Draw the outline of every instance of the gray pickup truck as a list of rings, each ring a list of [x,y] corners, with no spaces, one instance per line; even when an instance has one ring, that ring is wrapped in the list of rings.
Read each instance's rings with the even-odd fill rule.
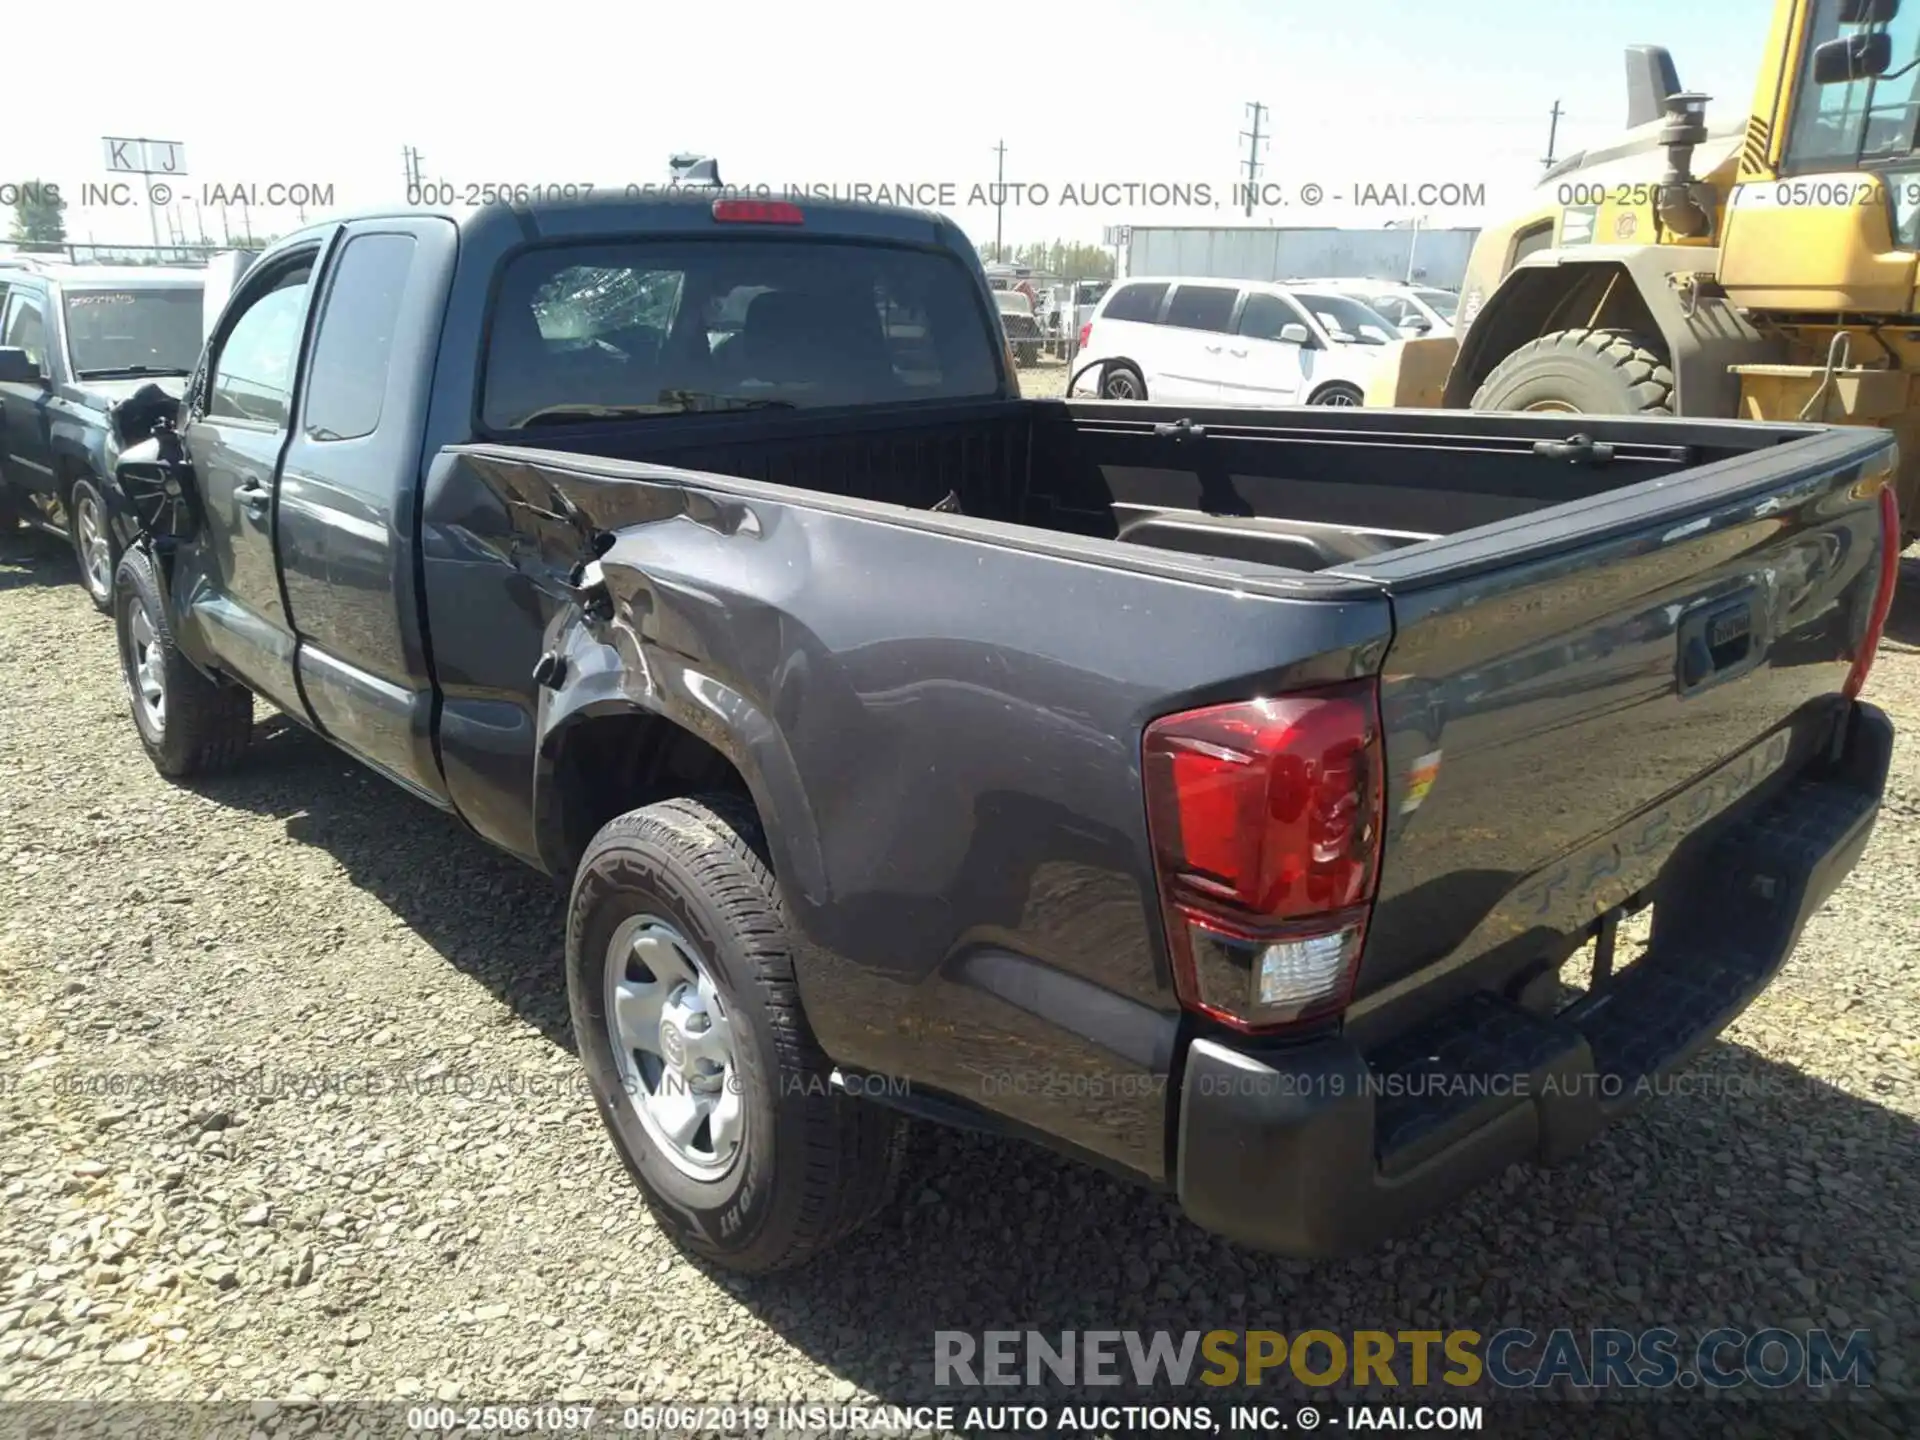
[[[1253,1245],[1318,1256],[1370,1245],[1520,1159],[1557,1160],[1717,1034],[1767,983],[1868,840],[1886,776],[1892,728],[1860,695],[1893,590],[1892,439],[1873,430],[1551,415],[1213,408],[1021,399],[990,289],[966,237],[940,216],[870,207],[706,198],[695,191],[642,203],[570,202],[329,221],[279,241],[232,294],[178,409],[160,403],[118,465],[142,533],[117,572],[117,632],[138,735],[163,773],[184,777],[240,758],[257,695],[495,845],[572,886],[565,959],[577,1043],[609,1134],[649,1199],[691,1248],[744,1271],[792,1264],[845,1236],[886,1196],[903,1114],[1030,1138],[1174,1194],[1194,1221]],[[1651,948],[1615,958],[1621,918],[1651,906]],[[1597,947],[1587,988],[1561,993],[1570,956]]]

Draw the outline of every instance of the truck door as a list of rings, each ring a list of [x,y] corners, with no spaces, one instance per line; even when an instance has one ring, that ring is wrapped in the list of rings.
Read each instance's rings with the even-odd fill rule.
[[[414,614],[413,517],[420,471],[421,429],[458,238],[453,223],[436,217],[360,221],[349,227],[322,281],[303,387],[280,474],[276,529],[280,570],[298,649],[300,686],[318,727],[345,749],[437,804],[449,804],[432,745],[433,687]]]
[[[223,315],[189,405],[183,438],[206,513],[213,586],[190,600],[204,622],[204,632],[221,665],[293,714],[307,714],[294,680],[294,642],[279,583],[273,547],[278,469],[288,440],[291,397],[311,304],[311,281],[320,253],[319,243],[293,251],[248,276]]]
[[[1283,405],[1298,403],[1303,377],[1303,343],[1299,340],[1281,338],[1289,325],[1310,334],[1305,317],[1288,299],[1261,291],[1249,291],[1238,315],[1236,335],[1230,338],[1225,353],[1230,363],[1220,396],[1229,403],[1256,405]]]
[[[45,294],[17,284],[10,289],[0,321],[0,345],[22,349],[40,369],[41,378],[38,382],[0,383],[0,463],[12,488],[35,493],[35,502],[43,511],[51,504],[56,486],[52,460],[50,404],[55,390],[51,338],[47,317],[48,299]]]

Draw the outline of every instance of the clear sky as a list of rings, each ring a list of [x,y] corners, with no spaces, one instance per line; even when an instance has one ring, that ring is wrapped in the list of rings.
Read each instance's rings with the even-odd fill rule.
[[[1624,46],[1641,41],[1668,45],[1686,85],[1713,95],[1710,115],[1746,113],[1772,0],[1183,0],[918,6],[869,0],[709,0],[694,8],[582,0],[466,7],[345,0],[299,11],[217,0],[162,12],[147,1],[96,0],[84,7],[86,30],[106,39],[25,47],[10,58],[0,130],[0,185],[38,175],[61,183],[73,239],[145,241],[146,204],[80,207],[79,185],[106,179],[100,136],[149,136],[183,143],[189,176],[174,183],[174,225],[218,233],[220,220],[183,203],[220,186],[330,185],[336,209],[393,203],[405,195],[403,145],[421,151],[424,177],[466,187],[483,183],[660,183],[676,149],[715,155],[729,184],[894,183],[952,187],[946,208],[976,241],[994,238],[994,210],[966,203],[995,177],[995,143],[1005,140],[1007,181],[1047,188],[1047,204],[1014,199],[1003,212],[1007,241],[1099,237],[1103,223],[1239,223],[1228,189],[1239,176],[1250,100],[1268,106],[1262,178],[1286,187],[1294,204],[1256,217],[1286,223],[1376,224],[1408,215],[1415,203],[1355,207],[1360,185],[1484,184],[1487,205],[1498,211],[1537,176],[1553,101],[1562,102],[1559,155],[1618,130],[1625,115]],[[1219,207],[1130,205],[1112,189],[1130,183],[1206,184]],[[1062,205],[1064,185],[1104,187],[1120,204]],[[296,212],[252,208],[254,232],[291,229]],[[1429,223],[1475,223],[1481,210],[1428,205]],[[1297,208],[1306,182],[1348,199]]]

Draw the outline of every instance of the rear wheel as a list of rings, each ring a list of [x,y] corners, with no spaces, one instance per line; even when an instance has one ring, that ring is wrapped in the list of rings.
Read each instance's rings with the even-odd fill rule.
[[[152,559],[138,547],[124,555],[115,574],[114,612],[124,679],[140,739],[156,769],[172,778],[220,770],[235,763],[251,740],[252,696],[246,690],[214,682],[193,666],[174,644]]]
[[[1318,406],[1359,407],[1364,404],[1364,397],[1358,387],[1343,382],[1328,385],[1317,391],[1311,397],[1309,403]]]
[[[600,1113],[617,1150],[662,1222],[688,1248],[733,1270],[761,1273],[797,1264],[830,1247],[867,1220],[889,1195],[900,1153],[901,1123],[896,1114],[830,1087],[831,1066],[805,1022],[794,972],[795,943],[784,902],[764,856],[759,824],[751,806],[730,795],[662,801],[611,820],[589,844],[575,877],[567,934],[567,977],[574,1034]]]
[[[1144,401],[1147,397],[1146,387],[1140,372],[1132,366],[1124,363],[1117,363],[1106,366],[1102,373],[1099,393],[1102,398],[1117,400]]]
[[[1610,415],[1673,415],[1674,376],[1657,347],[1632,331],[1575,329],[1551,333],[1529,342],[1504,358],[1487,377],[1473,397],[1471,408],[1478,410]]]
[[[69,539],[81,572],[82,583],[97,609],[104,613],[111,613],[114,605],[114,574],[120,557],[109,522],[107,508],[99,490],[91,480],[82,478],[72,485],[66,501]]]

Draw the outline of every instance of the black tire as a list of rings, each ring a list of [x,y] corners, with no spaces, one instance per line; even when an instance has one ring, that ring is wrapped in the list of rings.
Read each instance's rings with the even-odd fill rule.
[[[115,572],[114,613],[122,673],[137,731],[153,765],[163,774],[175,778],[217,772],[236,763],[251,740],[253,712],[251,692],[211,680],[180,654],[171,632],[151,557],[137,547],[123,556]],[[144,657],[162,686],[159,713],[143,699]],[[150,640],[138,622],[143,614]]]
[[[98,610],[105,614],[113,613],[115,601],[115,574],[122,556],[121,548],[115,536],[108,508],[100,490],[93,480],[84,477],[74,481],[65,499],[68,539],[80,571],[81,584]]]
[[[1548,334],[1527,343],[1504,358],[1477,389],[1470,406],[1476,410],[1515,411],[1536,409],[1599,415],[1673,415],[1674,374],[1655,345],[1631,331],[1574,329]]]
[[[793,933],[780,892],[764,856],[760,827],[751,805],[729,794],[663,801],[622,815],[604,826],[585,850],[573,883],[566,943],[568,990],[576,1042],[607,1132],[662,1225],[687,1249],[734,1271],[760,1273],[791,1267],[825,1251],[868,1220],[891,1197],[905,1127],[894,1112],[828,1088],[831,1067],[806,1023],[795,978]],[[608,1022],[607,980],[620,930],[639,916],[659,917],[689,940],[716,984],[732,1040],[733,1073],[743,1109],[741,1138],[724,1171],[709,1179],[688,1173],[653,1137],[628,1094]]]
[[[1308,404],[1319,406],[1359,407],[1364,405],[1364,393],[1356,386],[1343,382],[1337,382],[1323,387],[1312,394]]]
[[[1099,391],[1100,397],[1104,399],[1143,401],[1147,399],[1147,391],[1144,380],[1137,368],[1124,362],[1106,364],[1102,371]]]

